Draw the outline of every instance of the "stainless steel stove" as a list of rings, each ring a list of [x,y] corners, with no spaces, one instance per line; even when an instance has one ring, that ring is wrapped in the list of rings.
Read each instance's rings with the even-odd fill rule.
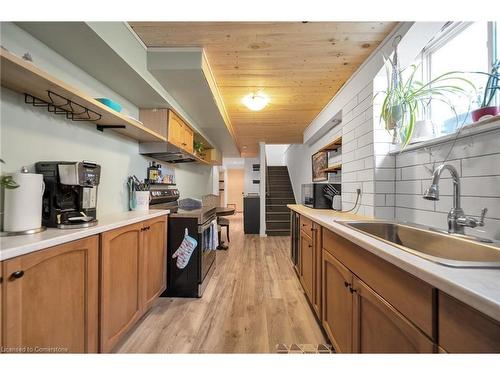
[[[201,297],[215,269],[216,252],[210,246],[210,230],[212,221],[216,218],[216,207],[201,207],[195,208],[179,207],[179,190],[169,185],[155,184],[150,187],[151,196],[150,209],[167,209],[171,211],[168,221],[167,270],[167,289],[161,296],[192,297]],[[182,269],[178,268],[172,256],[184,239],[184,234],[187,229],[189,235],[197,239],[198,244],[186,267]]]

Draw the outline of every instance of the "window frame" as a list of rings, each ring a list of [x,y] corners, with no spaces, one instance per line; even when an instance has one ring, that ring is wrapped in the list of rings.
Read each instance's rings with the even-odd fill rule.
[[[422,82],[430,82],[432,75],[432,54],[449,42],[474,23],[475,22],[448,22],[443,27],[441,31],[422,51],[420,55],[421,65],[420,73]],[[497,47],[500,36],[499,26],[497,22],[487,21],[487,54],[488,65],[490,68],[492,64],[496,59],[500,58],[500,52]],[[432,120],[432,108],[429,108],[423,118],[427,120]],[[500,105],[500,97],[497,96],[495,105]]]

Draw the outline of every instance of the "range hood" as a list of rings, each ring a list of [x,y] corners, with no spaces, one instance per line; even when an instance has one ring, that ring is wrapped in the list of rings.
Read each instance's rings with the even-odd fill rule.
[[[139,153],[152,158],[170,163],[182,163],[195,162],[197,161],[193,156],[168,142],[145,142],[140,144],[139,149]]]

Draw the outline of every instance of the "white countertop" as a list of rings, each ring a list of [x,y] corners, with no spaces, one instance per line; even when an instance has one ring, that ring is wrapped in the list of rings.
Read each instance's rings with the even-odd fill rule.
[[[313,209],[300,205],[288,205],[289,208],[305,216],[326,228],[342,236],[370,252],[395,265],[444,292],[469,305],[496,320],[500,322],[500,269],[475,269],[455,268],[437,264],[409,253],[389,244],[338,223],[338,221],[355,220],[362,220],[367,218],[355,215],[338,213],[331,210]]]
[[[75,229],[64,229],[48,228],[44,231],[36,234],[4,237],[0,237],[0,261],[37,251],[43,249],[97,234],[120,227],[157,217],[169,214],[171,210],[150,210],[148,211],[132,211],[107,215],[98,219],[98,224],[94,227]]]

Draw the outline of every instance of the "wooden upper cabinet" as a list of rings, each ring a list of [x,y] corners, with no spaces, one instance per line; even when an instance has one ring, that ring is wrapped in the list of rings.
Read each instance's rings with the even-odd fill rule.
[[[392,306],[359,279],[354,276],[353,283],[353,294],[354,298],[353,311],[353,352],[358,353],[434,353],[434,345],[430,339],[419,330]]]
[[[303,233],[301,233],[300,238],[301,273],[300,278],[303,287],[308,298],[311,303],[313,299],[314,285],[314,255],[312,239]]]
[[[192,154],[194,153],[194,132],[189,126],[185,125],[183,127],[183,140],[182,145],[184,150]]]
[[[101,309],[100,322],[101,330],[100,339],[102,352],[109,352],[118,341],[139,318],[142,314],[144,297],[140,282],[143,277],[142,249],[143,233],[143,223],[137,223],[106,232],[101,234]]]
[[[144,260],[143,289],[144,305],[146,309],[150,308],[156,299],[166,289],[166,233],[167,229],[166,220],[166,216],[150,219],[143,224],[146,229],[144,232],[143,251]]]
[[[62,352],[81,353],[98,352],[98,236],[93,236],[11,259],[3,262],[3,316],[4,322],[3,345],[8,348],[16,347],[23,348],[51,348]]]
[[[472,308],[442,292],[439,292],[438,299],[438,331],[439,345],[446,351],[450,353],[500,353],[500,322],[495,321]]]
[[[139,120],[143,123],[145,127],[156,132],[160,134],[167,139],[168,121],[168,109],[139,109]]]
[[[208,149],[204,151],[204,157],[203,159],[207,162],[213,165],[222,165],[222,156],[221,152],[217,149],[213,148],[215,149]]]
[[[337,352],[348,353],[352,352],[352,331],[353,313],[352,294],[349,289],[352,284],[352,276],[351,272],[329,253],[323,250],[322,259],[323,264],[322,271],[322,320],[323,326],[334,347]]]
[[[184,126],[183,122],[173,111],[169,110],[168,113],[168,136],[167,138],[169,142],[179,147],[179,148],[183,148],[184,138]]]
[[[184,120],[173,111],[169,109],[140,109],[139,116],[140,121],[148,128],[162,135],[167,138],[168,142],[184,150],[189,153],[193,154],[194,135],[194,131],[186,124]]]

